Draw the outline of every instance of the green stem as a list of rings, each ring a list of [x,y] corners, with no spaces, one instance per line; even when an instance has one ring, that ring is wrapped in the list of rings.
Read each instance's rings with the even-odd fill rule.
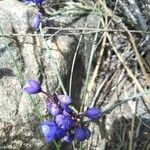
[[[59,73],[57,64],[55,62],[53,57],[51,53],[51,51],[45,39],[44,40],[44,36],[41,25],[40,26],[40,32],[45,45],[47,52],[49,56],[49,58],[51,58],[54,66],[56,66],[54,68],[59,81],[59,83],[62,89],[64,94],[67,95],[67,93],[63,83],[61,77]]]
[[[81,35],[79,39],[78,44],[76,48],[75,53],[73,59],[71,70],[70,76],[69,87],[69,97],[71,97],[72,87],[72,81],[74,68],[77,55],[81,41],[83,37],[83,35]],[[81,32],[84,33],[84,32],[85,31]]]
[[[92,48],[89,61],[87,70],[87,74],[86,77],[84,90],[83,95],[83,102],[81,108],[82,111],[85,100],[86,97],[84,96],[86,96],[88,84],[90,75],[91,68],[94,55],[96,49],[96,45],[98,36],[98,33],[96,33],[94,39]],[[98,29],[100,25],[100,18],[98,24],[97,29]]]
[[[59,146],[55,140],[53,142],[57,150],[60,150],[60,144]]]
[[[80,144],[80,146],[79,150],[83,150],[82,143],[80,142],[79,146]]]

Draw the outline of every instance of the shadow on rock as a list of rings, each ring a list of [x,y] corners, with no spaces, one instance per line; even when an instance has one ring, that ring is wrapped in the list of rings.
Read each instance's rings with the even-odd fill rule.
[[[0,79],[4,76],[15,76],[13,72],[14,71],[8,68],[0,68]]]

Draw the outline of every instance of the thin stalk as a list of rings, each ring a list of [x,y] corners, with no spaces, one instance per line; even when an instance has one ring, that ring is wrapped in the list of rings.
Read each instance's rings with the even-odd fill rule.
[[[30,98],[31,102],[34,107],[34,109],[37,114],[36,116],[37,116],[39,120],[43,120],[43,117],[40,111],[40,110],[35,102],[35,100],[30,94],[29,96],[29,100]]]
[[[137,100],[134,104],[134,111],[132,117],[132,122],[131,126],[130,139],[129,146],[129,150],[134,150],[135,149],[134,144],[135,143],[134,140],[134,132],[135,122],[137,110],[138,101]]]
[[[91,104],[90,107],[94,107],[95,103],[96,105],[96,100],[97,100],[100,93],[104,85],[110,76],[107,76],[103,81],[99,87],[98,88],[94,96]]]
[[[79,150],[83,150],[83,146],[82,148],[83,145],[80,141],[80,145],[79,143],[80,147]]]
[[[73,72],[76,58],[79,47],[82,39],[85,32],[85,30],[83,30],[81,35],[79,39],[78,45],[77,45],[76,49],[73,60],[72,65],[70,77],[69,90],[69,96],[71,96],[72,80]],[[97,6],[94,6],[92,11],[91,14],[93,13],[96,7]],[[88,24],[87,21],[84,28],[86,28]]]
[[[79,39],[78,45],[77,45],[73,59],[71,70],[70,76],[69,87],[69,95],[71,98],[72,86],[72,81],[74,68],[75,62],[79,48],[81,41],[83,37],[83,35],[81,35]]]
[[[60,147],[55,140],[53,142],[57,150],[60,150]]]
[[[56,66],[54,68],[59,81],[59,83],[62,89],[64,94],[67,95],[67,93],[62,81],[61,77],[58,71],[58,67],[54,60],[52,55],[51,52],[51,51],[45,39],[44,38],[44,34],[42,30],[42,26],[40,24],[40,32],[42,37],[42,41],[43,39],[48,55],[50,60],[51,57],[54,66]],[[60,150],[60,145],[57,144],[55,140],[53,141],[55,146],[57,150]],[[59,32],[59,31],[62,29],[58,30],[55,34]]]
[[[96,33],[94,39],[92,48],[89,61],[88,66],[87,73],[86,77],[84,90],[83,97],[83,103],[84,103],[87,90],[88,82],[89,82],[90,72],[92,64],[94,54],[97,46],[96,46],[98,35],[98,33]],[[97,28],[99,28],[100,24],[100,18],[98,24]]]
[[[53,57],[51,53],[51,51],[45,39],[44,40],[44,35],[41,25],[40,26],[40,31],[42,38],[42,39],[44,42],[47,52],[49,56],[49,60],[51,57],[54,66],[56,66],[54,68],[57,76],[58,78],[59,83],[62,89],[64,94],[67,95],[67,93],[63,83],[61,77],[59,73],[57,64],[55,62]],[[58,32],[57,30],[57,33],[61,30],[61,28]]]
[[[119,100],[119,102],[115,104],[114,104],[104,111],[103,110],[103,114],[107,114],[112,112],[116,107],[120,106],[125,103],[131,100],[135,99],[135,101],[139,100],[135,98],[138,98],[144,96],[142,95],[150,94],[150,89],[147,89],[149,90],[145,90],[144,92],[139,93],[136,95],[129,98],[123,100]]]
[[[120,100],[118,100],[118,103],[115,103],[107,109],[103,111],[102,116],[107,115],[105,114],[109,114],[116,108],[127,102],[132,100],[136,102],[142,99],[137,99],[139,98],[143,96],[143,95],[150,94],[150,89],[146,90],[144,92],[140,93],[137,94],[137,95],[130,97],[126,99]],[[89,121],[84,121],[84,124],[86,124],[94,121],[92,120],[87,120]],[[140,120],[146,127],[150,129],[148,126],[144,124],[145,123],[141,121],[143,120]],[[99,118],[95,120],[95,122],[100,119],[102,118]]]
[[[121,29],[107,29],[101,28],[97,29],[93,28],[82,28],[78,27],[78,28],[65,27],[61,27],[61,31],[75,31],[71,33],[60,33],[63,34],[68,35],[68,34],[70,35],[79,34],[83,35],[81,34],[85,35],[86,34],[91,34],[99,32],[117,32],[126,33],[126,31]],[[41,36],[41,34],[33,34],[29,33],[27,34],[13,33],[7,34],[9,33],[5,34],[7,33],[3,34],[0,34],[0,37],[4,37],[2,36],[7,37],[22,36],[33,36],[33,37],[37,36]],[[127,30],[131,33],[146,34],[150,34],[150,31],[134,30]],[[52,26],[54,27],[45,27],[45,29],[56,30],[60,30],[60,27],[56,27]],[[45,35],[44,33],[44,37],[50,37],[54,34],[50,34],[46,33]],[[81,32],[79,32],[82,30],[83,31],[87,31],[83,33]]]

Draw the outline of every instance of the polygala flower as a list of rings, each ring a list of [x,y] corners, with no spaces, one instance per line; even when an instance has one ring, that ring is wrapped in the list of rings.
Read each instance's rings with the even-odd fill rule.
[[[66,136],[66,130],[59,127],[58,126],[56,133],[56,139],[61,139]]]
[[[52,141],[52,140],[64,138],[62,137],[66,136],[66,130],[65,130],[61,128],[53,121],[46,121],[40,124],[40,128],[44,136],[45,140],[47,143]]]
[[[66,95],[57,95],[58,100],[63,104],[66,105],[68,105],[72,103],[72,101],[70,97]]]
[[[85,116],[91,119],[92,120],[89,121],[93,121],[92,119],[96,119],[102,116],[102,111],[99,109],[94,107],[90,108],[89,108],[84,112],[78,112],[78,113],[72,108],[71,104],[72,100],[69,96],[61,94],[56,93],[56,92],[49,94],[48,93],[43,91],[40,84],[37,81],[33,80],[27,80],[26,83],[23,88],[28,94],[36,94],[40,92],[42,92],[46,97],[46,103],[48,111],[52,116],[52,120],[48,120],[43,122],[39,125],[41,132],[43,135],[46,142],[47,143],[48,143],[54,140],[61,140],[61,139],[66,142],[70,143],[75,139],[79,142],[81,142],[90,138],[91,134],[91,132],[87,127],[86,123],[83,118]]]
[[[40,15],[39,14],[37,15],[33,18],[32,25],[31,25],[33,29],[38,30],[40,25],[41,19],[40,20]]]
[[[73,112],[73,110],[67,105],[61,105],[64,110],[63,111],[63,115],[70,116]]]
[[[75,137],[77,140],[78,141],[84,141],[86,138],[88,140],[90,138],[91,132],[87,127],[82,127],[84,128],[78,127],[75,129]]]
[[[58,129],[57,124],[55,122],[51,121],[48,121],[41,123],[40,128],[44,136],[45,140],[47,143],[52,141],[52,140],[56,139],[56,133]]]
[[[49,113],[53,116],[54,116],[58,115],[62,112],[60,107],[58,107],[60,106],[55,103],[50,101],[48,102],[47,103],[47,108]]]
[[[69,128],[73,127],[74,123],[73,119],[69,116],[67,116],[60,114],[61,115],[57,115],[55,119],[56,122],[60,128],[65,129],[71,129]]]
[[[44,0],[33,0],[33,2],[37,5],[41,5],[43,1]]]
[[[28,4],[32,4],[41,5],[44,0],[26,0],[24,1]]]
[[[27,92],[29,94],[36,94],[42,92],[41,86],[37,81],[33,80],[27,80],[26,83],[23,88],[25,92]]]
[[[87,109],[85,113],[86,116],[91,119],[96,119],[100,117],[102,115],[102,111],[100,109],[93,107],[88,109]]]
[[[44,138],[46,143],[52,142],[54,140],[62,140],[66,142],[70,143],[74,140],[81,142],[89,139],[91,135],[91,131],[88,128],[89,123],[96,121],[93,119],[96,119],[102,116],[103,112],[101,110],[94,107],[90,108],[83,112],[81,112],[75,109],[72,105],[72,98],[66,94],[60,93],[60,94],[56,91],[51,92],[43,91],[41,84],[34,80],[27,80],[26,83],[23,88],[26,93],[31,94],[37,94],[41,92],[44,96],[44,98],[48,112],[51,117],[42,117],[44,120],[39,125],[40,130]],[[32,22],[30,25],[30,27],[38,32],[39,30],[49,26],[51,26],[51,24],[50,20],[52,16],[46,11],[46,9],[54,0],[42,0],[21,0],[23,1],[31,6],[36,7],[37,12],[38,13],[33,16]],[[46,118],[51,118],[51,120],[46,120]],[[46,2],[45,4],[43,3]]]

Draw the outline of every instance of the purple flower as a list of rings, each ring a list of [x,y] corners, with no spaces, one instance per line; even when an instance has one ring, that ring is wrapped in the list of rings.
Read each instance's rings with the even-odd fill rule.
[[[85,126],[84,130],[86,134],[86,139],[88,140],[89,139],[91,135],[91,131],[86,127]]]
[[[27,80],[26,83],[23,88],[25,92],[27,92],[29,94],[36,94],[42,92],[41,86],[37,81],[33,80]]]
[[[33,2],[37,5],[41,4],[39,5],[41,5],[43,1],[44,0],[33,0]]]
[[[73,113],[73,110],[67,105],[60,105],[62,106],[64,110],[63,109],[63,114],[69,116]]]
[[[89,139],[91,135],[91,131],[87,128],[86,127],[82,128],[81,127],[77,127],[75,130],[75,137],[77,140],[78,141],[84,141],[86,138],[88,140]]]
[[[43,122],[40,126],[40,128],[43,134],[44,134],[45,140],[47,143],[52,141],[52,140],[56,139],[56,132],[58,131],[58,127],[56,123],[52,121],[45,121],[47,122]]]
[[[25,3],[30,4],[34,4],[33,0],[24,0]]]
[[[68,134],[70,135],[67,135],[62,139],[66,142],[71,143],[74,139],[74,135],[72,134]]]
[[[66,136],[66,130],[61,128],[53,121],[46,121],[42,123],[41,122],[40,128],[44,136],[45,140],[47,143],[53,141],[51,140],[60,139]]]
[[[26,0],[24,1],[28,4],[32,4],[41,5],[44,0]]]
[[[37,15],[33,18],[32,25],[31,25],[33,29],[38,30],[40,25],[41,20],[40,19],[40,15],[39,14]]]
[[[86,116],[91,119],[95,119],[101,116],[102,115],[102,111],[101,110],[94,107],[87,109],[85,113]]]
[[[63,129],[71,129],[69,128],[73,127],[74,123],[73,119],[71,117],[60,114],[56,116],[55,120],[58,125],[59,126]]]
[[[71,104],[72,101],[71,98],[66,95],[57,95],[58,100],[59,100],[62,104],[67,105]]]
[[[60,139],[66,136],[66,130],[58,127],[56,134],[57,139]]]
[[[58,107],[60,106],[55,103],[50,101],[48,102],[47,103],[47,108],[49,113],[53,116],[59,115],[62,111],[60,107]]]

